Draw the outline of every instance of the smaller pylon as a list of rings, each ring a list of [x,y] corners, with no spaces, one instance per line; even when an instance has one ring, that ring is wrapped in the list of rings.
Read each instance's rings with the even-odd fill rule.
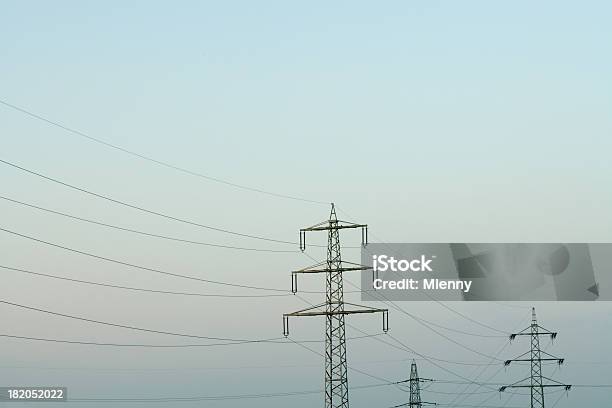
[[[412,407],[420,408],[424,405],[437,405],[436,403],[423,401],[421,399],[420,390],[421,392],[420,385],[421,383],[434,381],[433,379],[421,378],[419,377],[418,372],[417,365],[415,360],[412,360],[411,366],[410,379],[408,380],[410,388],[410,393],[409,402],[397,405],[391,408],[407,407],[414,408]]]

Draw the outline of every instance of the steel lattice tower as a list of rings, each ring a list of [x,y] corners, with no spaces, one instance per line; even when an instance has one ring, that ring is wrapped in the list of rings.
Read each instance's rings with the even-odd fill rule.
[[[411,365],[410,382],[409,380],[410,388],[409,406],[412,407],[422,408],[421,398],[420,393],[420,380],[418,376],[417,366],[414,360]]]
[[[504,364],[507,366],[514,362],[522,361],[525,362],[530,362],[530,377],[499,389],[501,393],[508,388],[530,388],[531,400],[531,408],[545,408],[545,396],[544,389],[550,387],[564,387],[566,391],[570,390],[571,385],[564,384],[543,376],[542,365],[542,361],[555,361],[560,365],[564,363],[564,358],[558,358],[540,349],[540,336],[550,336],[553,341],[557,336],[557,332],[551,332],[538,324],[536,316],[535,308],[532,308],[532,320],[530,326],[518,333],[514,333],[510,335],[510,340],[514,340],[518,336],[530,336],[530,350],[514,359],[506,360]],[[529,384],[525,384],[526,380],[529,380]],[[544,380],[551,381],[545,384]]]
[[[383,330],[388,331],[388,310],[360,306],[344,302],[343,295],[343,273],[347,271],[362,271],[371,269],[371,267],[342,261],[339,230],[343,229],[360,228],[362,232],[362,245],[367,245],[367,225],[347,222],[338,220],[334,204],[332,203],[330,216],[328,220],[308,228],[300,229],[300,249],[304,252],[306,245],[306,231],[328,231],[327,260],[316,265],[292,272],[292,292],[297,293],[297,274],[318,273],[326,273],[326,303],[283,315],[284,336],[289,336],[288,320],[290,316],[326,316],[325,352],[325,408],[349,408],[349,402],[345,326],[345,316],[349,314],[382,312],[383,316]],[[347,310],[346,305],[359,308]]]
[[[391,408],[409,407],[414,408],[412,407],[421,408],[425,405],[436,405],[436,403],[422,401],[420,393],[421,390],[420,385],[423,382],[430,382],[434,380],[432,379],[420,378],[418,374],[417,363],[413,360],[411,364],[410,376],[409,380],[402,382],[408,382],[410,390],[409,402],[397,405]]]

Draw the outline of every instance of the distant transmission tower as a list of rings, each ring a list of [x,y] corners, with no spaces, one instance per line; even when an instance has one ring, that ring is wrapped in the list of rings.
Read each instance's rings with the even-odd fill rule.
[[[397,405],[391,408],[407,407],[414,408],[412,407],[420,408],[424,405],[437,405],[436,403],[430,402],[426,402],[421,400],[420,390],[420,384],[423,382],[428,382],[435,381],[432,379],[420,378],[418,374],[417,365],[413,359],[411,366],[410,379],[408,380],[410,388],[410,393],[409,402]]]
[[[420,390],[420,383],[434,381],[431,379],[424,379],[419,377],[417,369],[417,363],[413,360],[411,364],[411,371],[409,383],[410,385],[410,395],[408,407],[415,407],[420,408],[424,405],[437,405],[434,403],[421,401]]]
[[[537,322],[535,308],[532,308],[532,321],[530,326],[518,333],[510,334],[510,340],[514,340],[518,336],[531,336],[531,350],[514,359],[505,361],[505,366],[509,366],[513,362],[530,362],[531,368],[531,373],[530,377],[507,386],[503,386],[498,390],[502,392],[509,388],[530,388],[531,394],[531,408],[545,408],[545,396],[544,389],[552,387],[564,387],[566,391],[571,390],[571,385],[564,384],[546,377],[542,373],[542,361],[554,361],[561,366],[564,362],[564,358],[558,358],[541,350],[540,345],[540,336],[550,336],[553,341],[557,336],[557,332],[551,332],[541,326]],[[546,384],[544,380],[550,381]]]
[[[325,408],[349,408],[345,326],[345,315],[360,313],[383,313],[383,331],[388,331],[388,310],[373,308],[346,303],[343,299],[343,273],[349,271],[364,271],[372,268],[363,265],[342,261],[339,230],[344,229],[361,229],[363,246],[367,245],[367,225],[357,224],[338,220],[333,202],[329,219],[321,223],[300,230],[300,248],[303,252],[306,247],[306,231],[328,231],[327,261],[300,270],[292,272],[292,292],[297,293],[297,274],[326,273],[326,303],[283,315],[283,332],[285,336],[289,336],[289,317],[296,316],[326,316],[325,359]],[[352,310],[347,310],[344,306],[350,306]]]

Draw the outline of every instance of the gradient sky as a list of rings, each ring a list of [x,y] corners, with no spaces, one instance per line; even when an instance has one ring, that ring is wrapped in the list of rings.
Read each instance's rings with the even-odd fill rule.
[[[392,242],[611,242],[612,58],[610,51],[612,7],[609,2],[522,1],[509,3],[477,1],[349,2],[82,2],[2,1],[0,17],[0,99],[109,142],[211,176],[270,191],[338,204],[343,217],[370,224],[373,240]],[[1,339],[0,344],[0,384],[66,384],[74,397],[217,395],[321,389],[323,359],[294,345],[249,345],[218,348],[167,350],[101,348]],[[252,193],[176,172],[104,147],[0,105],[1,159],[125,201],[217,227],[293,242],[298,229],[327,218],[329,207]],[[269,338],[281,335],[281,314],[305,307],[296,297],[211,299],[133,293],[45,279],[3,270],[0,299],[120,323],[220,337]],[[202,277],[259,286],[290,288],[289,271],[313,263],[303,255],[241,252],[167,242],[76,222],[0,200],[1,228],[121,260]],[[178,224],[109,203],[0,165],[1,195],[120,226],[223,244],[294,250],[292,246],[251,240]],[[566,357],[568,364],[554,377],[572,383],[612,383],[606,345],[611,344],[610,304],[537,304],[544,325],[561,332],[550,351]],[[253,292],[174,279],[98,261],[0,232],[1,264],[70,277],[169,290],[246,294]],[[91,341],[177,344],[183,339],[103,327],[0,306],[0,320],[5,334]],[[367,338],[349,342],[349,364],[389,380],[406,378],[412,356]],[[448,341],[398,312],[391,314],[392,334],[421,353],[462,362],[487,360]],[[452,308],[508,332],[527,324],[529,304],[452,304]],[[455,315],[438,305],[402,303],[403,308],[431,321],[470,333],[498,334]],[[393,386],[353,391],[352,407],[386,407],[406,401],[407,395]],[[175,404],[180,407],[317,406],[321,395],[277,399]],[[611,391],[577,389],[556,408],[608,406]],[[494,355],[504,344],[504,338],[464,335],[440,330],[466,346]],[[292,321],[294,339],[322,340],[323,320]],[[351,324],[370,333],[380,329],[379,319],[371,316],[350,318]],[[525,369],[502,370],[492,381],[511,382],[527,376]],[[452,375],[422,361],[421,375],[448,380]],[[479,366],[443,365],[471,379],[479,373]],[[302,279],[302,289],[323,290],[323,276]],[[502,360],[522,353],[528,345],[514,343],[499,354]],[[351,386],[377,382],[351,372]],[[463,403],[478,404],[489,394],[475,394]],[[424,394],[427,399],[449,402],[453,396]],[[345,234],[347,245],[358,243],[357,234]],[[524,397],[516,396],[507,406],[524,404]],[[346,259],[358,259],[358,251],[346,250]],[[456,386],[438,386],[437,391],[455,392]],[[493,366],[480,377],[489,378],[499,369]],[[308,301],[322,302],[320,295],[306,294]],[[325,253],[311,248],[309,254],[320,259]],[[489,403],[503,405],[496,395]]]

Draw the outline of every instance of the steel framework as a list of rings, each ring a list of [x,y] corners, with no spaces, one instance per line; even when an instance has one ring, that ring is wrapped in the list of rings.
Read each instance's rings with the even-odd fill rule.
[[[411,407],[421,408],[425,405],[438,405],[435,403],[422,401],[420,393],[421,389],[420,385],[424,382],[429,382],[434,381],[433,379],[421,378],[419,376],[416,362],[413,360],[411,364],[410,376],[409,380],[403,381],[409,383],[410,393],[409,402],[393,406],[390,408]]]
[[[511,334],[509,339],[512,340],[519,336],[530,336],[531,342],[530,350],[514,359],[504,361],[505,366],[509,366],[513,362],[530,362],[530,377],[519,381],[510,385],[500,387],[499,391],[502,392],[509,388],[529,388],[531,396],[531,408],[545,408],[545,396],[544,389],[554,387],[564,387],[567,392],[571,389],[571,385],[561,383],[544,376],[542,372],[542,361],[553,361],[560,365],[564,364],[564,359],[556,357],[540,349],[540,336],[550,336],[553,341],[557,336],[557,332],[552,332],[544,328],[538,324],[536,316],[535,308],[532,308],[532,320],[531,325],[520,332]],[[544,380],[550,381],[547,384]],[[528,384],[524,383],[529,380]]]
[[[338,220],[334,204],[332,203],[329,219],[313,226],[300,230],[300,248],[303,252],[306,247],[306,232],[317,231],[327,231],[328,235],[327,254],[327,261],[296,271],[292,271],[292,292],[296,293],[298,289],[297,278],[299,274],[326,273],[326,303],[283,315],[283,332],[284,336],[289,336],[289,317],[304,316],[325,316],[326,320],[325,353],[325,408],[349,408],[349,402],[346,349],[345,322],[345,316],[350,314],[365,313],[383,313],[383,331],[388,331],[388,310],[361,306],[344,302],[343,293],[343,273],[347,271],[362,271],[371,269],[371,267],[342,261],[339,230],[344,229],[361,229],[363,246],[367,245],[367,224],[357,224]]]

